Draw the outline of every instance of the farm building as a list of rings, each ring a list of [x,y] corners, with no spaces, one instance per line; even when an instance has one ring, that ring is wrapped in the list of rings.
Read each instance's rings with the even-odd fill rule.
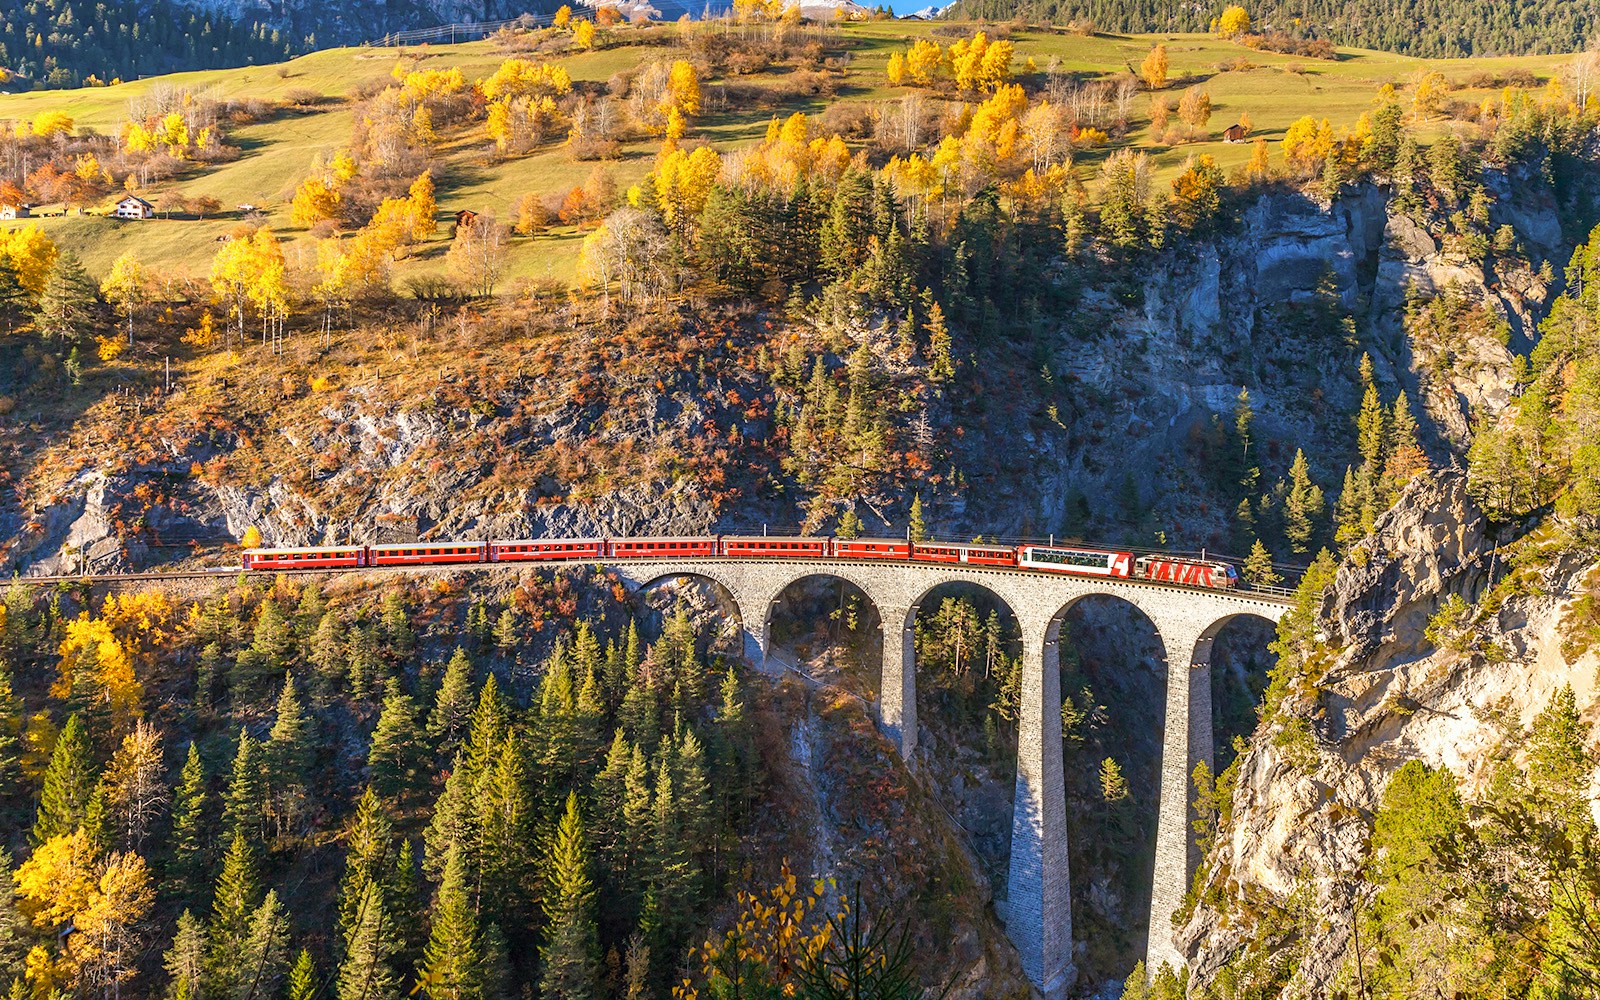
[[[0,203],[0,221],[13,220],[29,217],[31,206],[24,204],[18,204]]]
[[[1224,142],[1229,143],[1241,143],[1245,141],[1247,137],[1247,130],[1240,124],[1235,124],[1225,129],[1222,135]]]
[[[154,208],[150,203],[135,195],[130,194],[117,202],[112,213],[115,218],[124,219],[140,220],[153,218]]]

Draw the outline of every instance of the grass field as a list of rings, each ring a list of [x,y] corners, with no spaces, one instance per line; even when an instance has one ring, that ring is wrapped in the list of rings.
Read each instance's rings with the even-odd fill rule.
[[[213,195],[229,208],[247,203],[266,207],[270,225],[288,242],[291,258],[312,252],[309,234],[289,225],[288,200],[317,155],[327,156],[348,143],[353,119],[348,97],[364,82],[385,78],[400,58],[424,67],[459,66],[470,80],[488,76],[507,53],[492,41],[402,50],[355,48],[324,50],[284,64],[182,74],[100,88],[0,96],[0,120],[31,118],[46,110],[64,110],[83,128],[115,131],[132,99],[162,83],[278,102],[295,91],[314,91],[333,100],[315,109],[240,128],[232,134],[244,154],[232,162],[196,170],[170,183],[188,196]],[[1045,29],[1013,30],[1018,70],[1030,56],[1041,69],[1053,63],[1083,79],[1108,78],[1137,66],[1156,42],[1167,44],[1173,104],[1187,85],[1204,82],[1216,108],[1209,127],[1214,136],[1248,111],[1256,134],[1275,141],[1292,121],[1308,113],[1346,126],[1372,105],[1373,94],[1385,83],[1403,84],[1422,67],[1440,70],[1461,89],[1451,96],[1475,101],[1488,93],[1465,87],[1472,75],[1517,70],[1547,79],[1571,57],[1555,56],[1427,61],[1373,51],[1341,50],[1337,60],[1323,61],[1256,51],[1204,35],[1081,36]],[[481,123],[445,138],[436,175],[441,219],[464,207],[506,218],[526,192],[558,193],[584,181],[594,164],[575,162],[562,145],[549,145],[528,156],[507,160],[493,157]],[[203,275],[219,238],[238,224],[234,212],[217,219],[122,222],[90,216],[53,217],[36,220],[59,244],[73,249],[96,274],[128,248],[160,268]],[[893,101],[906,91],[888,86],[884,71],[890,54],[935,31],[934,23],[883,20],[839,28],[839,45],[850,57],[837,101]],[[604,81],[620,70],[670,55],[675,26],[619,29],[606,49],[558,58],[575,79]],[[559,228],[537,238],[513,240],[507,262],[508,276],[573,277],[579,233]],[[1152,144],[1147,121],[1149,99],[1141,93],[1134,109],[1139,123],[1122,144],[1151,150],[1161,179],[1172,176],[1190,153],[1209,152],[1226,170],[1248,160],[1250,147],[1213,141],[1168,148]],[[758,140],[771,111],[731,107],[694,121],[691,133],[727,150]],[[639,180],[650,169],[654,143],[631,143],[610,167],[621,188]],[[441,270],[447,226],[436,241],[396,267],[396,279]],[[825,110],[817,100],[793,100],[778,112]],[[778,67],[742,81],[775,83],[788,70]],[[1088,180],[1101,153],[1079,156],[1080,174]],[[161,187],[141,193],[154,200]]]

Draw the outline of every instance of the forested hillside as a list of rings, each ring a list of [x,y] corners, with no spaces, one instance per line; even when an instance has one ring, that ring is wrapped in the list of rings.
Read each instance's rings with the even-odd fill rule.
[[[171,0],[106,0],[92,4],[78,0],[30,0],[0,8],[0,74],[0,89],[35,86],[66,88],[182,71],[276,62],[304,49],[304,42],[263,24],[236,20],[222,14],[200,10]]]
[[[1600,5],[1591,0],[1341,0],[1265,0],[1247,5],[1257,29],[1303,39],[1325,39],[1336,45],[1389,51],[1427,58],[1506,55],[1578,51],[1590,45],[1600,24]],[[1124,33],[1206,31],[1227,4],[1178,4],[1154,0],[960,0],[955,16],[1003,20],[1012,17],[1059,24],[1093,25],[1097,30]]]
[[[971,23],[809,23],[771,4],[707,22],[639,26],[581,12],[471,45],[313,53],[279,67],[0,98],[0,200],[35,211],[0,231],[0,567],[20,575],[0,613],[0,789],[13,891],[0,884],[0,983],[19,995],[375,1000],[789,995],[823,1000],[883,969],[882,1000],[948,988],[960,1000],[1025,994],[1005,914],[1022,660],[1011,609],[976,586],[929,592],[917,608],[918,751],[905,763],[873,725],[885,613],[836,578],[808,577],[771,600],[773,656],[747,663],[744,631],[706,586],[642,593],[602,569],[367,572],[318,578],[239,573],[240,546],[778,531],[946,539],[1041,537],[1228,558],[1251,584],[1299,584],[1281,628],[1230,624],[1210,647],[1218,760],[1191,775],[1203,864],[1178,920],[1193,995],[1213,1000],[1400,993],[1522,1000],[1577,996],[1600,958],[1578,927],[1600,900],[1591,802],[1600,552],[1600,312],[1595,60],[1575,55],[1433,62],[1346,50],[1326,60],[1255,45],[1249,32],[1113,37]],[[1142,612],[1108,596],[1063,608],[1061,710],[1078,992],[1173,1000],[1176,970],[1136,971],[1148,925],[1168,652]],[[153,568],[210,572],[145,590],[74,577]],[[134,193],[154,217],[111,216]]]

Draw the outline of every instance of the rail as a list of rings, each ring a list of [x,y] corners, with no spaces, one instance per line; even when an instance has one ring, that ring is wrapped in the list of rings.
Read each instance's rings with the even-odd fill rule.
[[[89,585],[147,581],[216,580],[245,573],[264,575],[301,575],[358,572],[442,572],[509,567],[549,567],[664,562],[679,562],[686,558],[705,563],[772,562],[815,563],[829,566],[841,562],[923,569],[960,567],[985,573],[1020,574],[1043,579],[1103,580],[1121,585],[1215,595],[1247,596],[1286,605],[1296,592],[1288,588],[1242,585],[1226,590],[1194,585],[1142,579],[1045,572],[1024,568],[892,559],[842,560],[836,557],[809,557],[804,555],[733,557],[723,555],[703,557],[663,555],[537,560],[520,560],[513,562],[456,562],[345,567],[303,567],[248,570],[239,565],[193,570],[63,574],[14,577],[14,582],[31,585],[66,584]]]

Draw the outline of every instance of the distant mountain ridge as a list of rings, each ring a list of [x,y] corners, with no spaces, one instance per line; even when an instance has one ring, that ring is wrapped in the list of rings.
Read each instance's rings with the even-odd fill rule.
[[[1583,50],[1600,29],[1600,0],[1270,0],[1244,3],[1257,28],[1296,36],[1326,38],[1338,45],[1383,50],[1426,58],[1536,54]],[[1098,30],[1122,33],[1205,31],[1226,4],[1180,4],[1165,0],[962,0],[947,12],[955,18],[1009,19],[1015,17],[1057,23],[1092,21]]]

